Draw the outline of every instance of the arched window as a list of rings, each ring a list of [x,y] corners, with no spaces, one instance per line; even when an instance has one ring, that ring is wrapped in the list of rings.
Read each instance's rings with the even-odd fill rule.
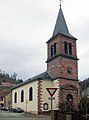
[[[24,91],[22,89],[21,94],[21,102],[24,102]]]
[[[17,103],[17,93],[15,91],[14,98],[14,103]]]
[[[54,43],[54,55],[56,55],[56,43]]]
[[[29,92],[29,101],[32,101],[33,99],[33,89],[34,88],[30,87]]]
[[[55,42],[52,46],[51,44],[51,57],[55,55],[56,55],[56,43]]]
[[[68,47],[67,42],[64,42],[64,50],[65,54],[68,54]]]
[[[70,43],[64,42],[64,50],[65,54],[73,55],[72,54],[72,44]]]
[[[73,44],[69,43],[69,54],[72,55],[72,45]]]
[[[51,45],[51,58],[53,55],[53,45]]]
[[[48,110],[48,103],[44,103],[43,105],[43,109],[46,110]]]

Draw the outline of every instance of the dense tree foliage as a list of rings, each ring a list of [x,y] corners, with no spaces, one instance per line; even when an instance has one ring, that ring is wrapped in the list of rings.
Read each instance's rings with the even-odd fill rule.
[[[85,90],[88,86],[89,88],[89,78],[86,79],[80,82],[80,86],[82,90]]]

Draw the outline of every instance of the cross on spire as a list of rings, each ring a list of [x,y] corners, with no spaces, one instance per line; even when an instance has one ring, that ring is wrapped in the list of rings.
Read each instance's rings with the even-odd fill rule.
[[[61,2],[64,2],[62,0],[58,0],[60,1],[60,8],[61,6]]]

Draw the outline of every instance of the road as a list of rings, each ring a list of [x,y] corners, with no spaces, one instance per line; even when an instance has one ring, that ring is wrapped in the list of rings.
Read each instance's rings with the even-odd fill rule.
[[[1,111],[0,109],[0,120],[51,120],[51,117],[50,116],[40,115],[33,115],[27,114],[27,115],[24,113],[14,113],[6,111]]]

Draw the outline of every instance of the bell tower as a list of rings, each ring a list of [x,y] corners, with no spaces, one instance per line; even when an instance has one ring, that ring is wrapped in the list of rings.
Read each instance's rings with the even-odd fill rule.
[[[77,56],[76,43],[77,39],[69,33],[69,31],[64,17],[60,4],[60,8],[57,19],[53,33],[52,37],[46,42],[47,44],[47,62],[46,60],[47,66],[47,70],[51,75],[53,79],[53,81],[56,80],[58,80],[59,85],[59,92],[60,90],[58,97],[59,95],[59,102],[67,101],[68,102],[77,108],[79,101],[79,92],[78,75],[78,60]]]
[[[69,33],[69,32],[64,16],[60,5],[60,8],[57,19],[53,33],[52,37],[47,41],[47,55],[48,53],[47,58],[48,56],[46,63],[47,61],[47,69],[51,74],[53,77],[53,79],[59,78],[63,79],[67,79],[78,80],[78,69],[77,62],[78,60],[76,50],[76,41],[77,39]]]

